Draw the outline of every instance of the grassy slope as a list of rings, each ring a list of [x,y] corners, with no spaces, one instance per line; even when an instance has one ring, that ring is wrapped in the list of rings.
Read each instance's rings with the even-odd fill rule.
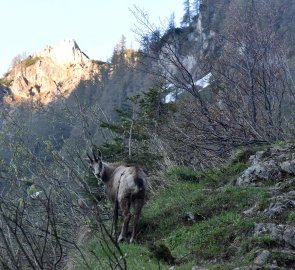
[[[257,218],[247,218],[241,213],[256,204],[263,206],[266,202],[268,196],[266,188],[251,188],[237,187],[232,184],[235,178],[248,165],[236,162],[225,168],[208,171],[201,173],[197,173],[187,168],[173,168],[167,175],[171,180],[169,186],[164,189],[156,196],[150,199],[144,209],[141,224],[141,230],[137,244],[120,244],[127,259],[129,269],[166,269],[174,257],[176,264],[176,269],[191,269],[193,265],[200,265],[213,269],[229,269],[234,266],[249,264],[247,258],[251,260],[251,242],[258,241],[267,242],[267,239],[252,239],[251,231]],[[108,262],[106,254],[94,237],[85,248],[95,255],[89,255],[91,269],[108,269]],[[188,221],[185,213],[192,213],[195,217],[195,221]],[[173,257],[169,259],[169,251]]]
[[[255,222],[270,222],[258,214],[248,217],[242,213],[256,204],[256,208],[263,210],[269,203],[269,187],[240,187],[233,185],[238,176],[248,166],[247,162],[248,158],[254,152],[246,150],[237,155],[235,160],[228,166],[199,173],[187,168],[175,167],[165,174],[170,184],[149,200],[144,209],[141,224],[141,231],[136,244],[119,244],[128,262],[128,269],[168,269],[169,265],[174,264],[176,269],[191,269],[195,265],[202,266],[209,269],[232,269],[239,266],[245,266],[253,264],[256,248],[271,248],[274,244],[272,240],[266,237],[253,237],[253,229]],[[90,269],[109,269],[106,253],[98,243],[98,239],[94,238],[83,248],[89,251]],[[295,224],[295,211],[290,211],[288,215],[281,220],[284,223]],[[290,258],[282,258],[272,253],[271,258],[279,261],[290,260]],[[194,222],[187,220],[187,213],[192,213],[195,218]],[[84,269],[81,265],[77,269]]]
[[[174,182],[156,198],[150,202],[145,210],[143,221],[146,228],[141,240],[145,244],[151,242],[158,247],[161,243],[168,247],[174,257],[176,257],[180,265],[175,269],[190,269],[194,265],[202,265],[214,270],[214,265],[221,269],[222,265],[227,269],[234,265],[235,266],[244,264],[240,259],[240,255],[245,252],[248,238],[255,222],[255,218],[245,218],[241,212],[251,207],[256,203],[263,205],[267,199],[267,191],[263,188],[246,188],[236,187],[229,185],[222,188],[218,185],[216,179],[220,179],[220,186],[226,178],[230,182],[234,177],[242,168],[241,164],[235,164],[221,171],[217,170],[212,172],[208,172],[201,177],[197,174],[196,181],[184,181],[180,179]],[[192,222],[186,220],[186,213],[194,213],[196,221]]]

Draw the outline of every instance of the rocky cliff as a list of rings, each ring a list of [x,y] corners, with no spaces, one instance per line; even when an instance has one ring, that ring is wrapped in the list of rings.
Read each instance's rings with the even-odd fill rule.
[[[9,104],[22,102],[30,100],[38,100],[42,105],[47,104],[52,101],[58,96],[68,97],[81,81],[90,81],[100,77],[100,69],[98,64],[90,59],[82,52],[77,44],[74,40],[65,40],[54,46],[48,46],[41,52],[31,54],[28,58],[15,65],[3,80],[10,83],[11,94],[5,97],[5,101]]]

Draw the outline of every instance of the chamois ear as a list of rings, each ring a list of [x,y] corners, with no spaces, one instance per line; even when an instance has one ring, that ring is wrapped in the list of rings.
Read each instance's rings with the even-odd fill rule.
[[[91,157],[88,152],[86,153],[88,157],[88,159],[87,159],[90,164],[94,163],[93,162],[93,159]]]
[[[98,149],[96,149],[92,148],[93,158],[94,156],[94,161],[97,162],[102,160],[102,154],[100,150]],[[95,152],[97,152],[98,156],[97,156]]]
[[[100,150],[98,148],[98,156],[101,161],[102,159],[102,154]]]

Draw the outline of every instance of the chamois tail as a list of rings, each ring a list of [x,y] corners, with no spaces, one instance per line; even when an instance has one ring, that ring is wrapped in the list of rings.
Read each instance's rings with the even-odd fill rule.
[[[134,180],[135,184],[136,184],[137,190],[138,192],[142,190],[144,190],[144,180],[142,178],[138,177],[137,176]]]

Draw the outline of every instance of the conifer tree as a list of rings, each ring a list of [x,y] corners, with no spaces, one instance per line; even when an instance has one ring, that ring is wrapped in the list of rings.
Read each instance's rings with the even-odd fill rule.
[[[153,87],[141,95],[137,95],[129,98],[130,104],[128,109],[122,110],[117,110],[118,121],[116,123],[104,122],[100,126],[112,132],[113,136],[112,140],[104,143],[101,147],[105,157],[109,160],[123,160],[129,163],[135,162],[145,167],[146,165],[150,169],[156,166],[156,162],[160,157],[159,153],[154,153],[151,149],[152,140],[153,135],[157,134],[158,130],[167,120],[170,110],[169,104],[164,104],[162,101],[162,90],[157,87]]]
[[[171,29],[175,29],[175,13],[173,12],[170,17],[168,28]]]
[[[199,14],[200,6],[202,4],[202,0],[194,0],[194,2],[193,7],[195,15]]]
[[[190,24],[192,15],[191,10],[190,0],[184,0],[183,4],[184,6],[184,13],[181,24],[183,26],[188,26]]]

